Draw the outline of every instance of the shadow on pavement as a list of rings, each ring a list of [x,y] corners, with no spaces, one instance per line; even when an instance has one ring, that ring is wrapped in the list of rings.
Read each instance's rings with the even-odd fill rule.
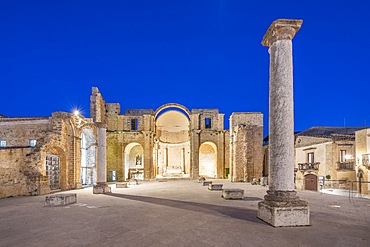
[[[113,193],[103,195],[116,197],[124,199],[132,200],[154,204],[159,205],[192,211],[197,212],[208,214],[215,215],[215,212],[230,217],[242,220],[250,221],[256,223],[265,224],[256,218],[257,214],[257,210],[253,210],[249,209],[233,207],[222,206],[210,204],[199,203],[195,202],[183,201],[169,199],[150,197],[146,196],[128,195]]]

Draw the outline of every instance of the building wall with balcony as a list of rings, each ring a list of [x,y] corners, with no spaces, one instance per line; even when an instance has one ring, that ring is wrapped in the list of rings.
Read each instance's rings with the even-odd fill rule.
[[[296,180],[296,188],[301,190],[305,190],[305,177],[310,174],[317,176],[324,176],[327,172],[327,168],[330,167],[330,160],[327,159],[327,155],[330,151],[330,142],[325,141],[324,143],[312,144],[317,142],[317,140],[313,140],[313,138],[309,137],[299,137],[296,142],[300,140],[306,143],[307,146],[303,146],[295,148],[296,155],[295,156]],[[309,158],[312,153],[313,155],[313,160]],[[329,149],[327,149],[329,143]]]
[[[324,177],[328,180],[333,180],[325,185],[330,186],[334,183],[336,187],[341,188],[349,185],[344,181],[356,181],[356,172],[355,131],[360,128],[338,127],[313,127],[305,131],[298,133],[295,140],[295,162],[296,188],[298,189],[319,190],[318,181],[320,176]]]

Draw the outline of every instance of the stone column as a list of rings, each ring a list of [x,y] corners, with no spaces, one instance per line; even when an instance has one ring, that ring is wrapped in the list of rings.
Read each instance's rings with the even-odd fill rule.
[[[106,169],[107,165],[106,160],[106,125],[102,123],[96,123],[97,127],[97,134],[98,132],[97,141],[98,142],[97,149],[97,183],[93,188],[93,193],[96,194],[100,194],[109,193],[111,192],[111,188],[107,185],[106,180]]]
[[[269,189],[263,201],[258,204],[258,213],[257,217],[274,226],[300,226],[309,225],[309,212],[308,203],[299,199],[294,190],[294,127],[293,104],[293,75],[292,52],[292,39],[302,24],[302,20],[298,20],[278,19],[272,23],[262,40],[262,46],[269,46],[270,60],[270,79],[269,102],[269,143],[270,153],[269,157],[270,169]]]

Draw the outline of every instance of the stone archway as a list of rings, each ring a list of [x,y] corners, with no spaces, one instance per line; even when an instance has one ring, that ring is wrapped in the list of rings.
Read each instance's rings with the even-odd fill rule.
[[[97,144],[95,136],[93,132],[88,128],[86,128],[82,130],[81,135],[81,161],[80,180],[82,185],[85,186],[92,186],[97,183],[96,162],[96,146]]]
[[[124,162],[125,180],[132,179],[130,178],[143,180],[144,178],[144,150],[141,144],[134,142],[127,145],[124,151]]]
[[[199,176],[201,176],[215,178],[217,177],[217,146],[212,142],[205,142],[203,143],[202,143],[199,149]]]
[[[189,111],[184,107],[178,104],[166,104],[158,109],[155,114],[156,120],[155,124],[156,130],[156,136],[154,150],[154,160],[156,169],[155,172],[157,178],[164,177],[190,177],[190,139],[189,132],[190,122]]]

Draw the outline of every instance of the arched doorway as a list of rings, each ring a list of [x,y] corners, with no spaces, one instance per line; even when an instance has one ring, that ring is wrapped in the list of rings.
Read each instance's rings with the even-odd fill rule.
[[[131,143],[126,146],[124,153],[125,161],[124,165],[125,175],[125,180],[133,178],[134,179],[138,179],[143,180],[144,178],[144,151],[142,146],[138,143]]]
[[[87,128],[84,128],[81,134],[81,171],[80,175],[81,179],[81,184],[84,186],[91,186],[95,184],[96,184],[96,145],[97,145],[95,136],[91,130]]]
[[[209,177],[213,178],[217,177],[217,148],[215,144],[211,142],[206,142],[202,143],[199,149],[199,176]]]
[[[305,176],[305,190],[308,190],[317,191],[317,176],[313,174],[309,174]]]
[[[189,125],[190,127],[189,111],[184,107],[178,104],[168,104],[161,107],[157,110],[155,115],[156,117],[156,136],[154,150],[154,160],[156,169],[155,172],[156,177],[190,177],[190,146]]]

